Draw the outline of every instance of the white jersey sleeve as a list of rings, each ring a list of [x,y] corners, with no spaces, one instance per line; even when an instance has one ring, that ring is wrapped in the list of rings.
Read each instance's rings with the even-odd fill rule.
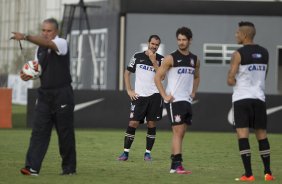
[[[67,41],[65,39],[61,38],[60,39],[57,35],[52,41],[54,42],[58,49],[59,50],[55,52],[59,55],[66,55],[68,50],[68,48]]]
[[[38,59],[37,55],[38,49],[40,47],[37,47],[35,51],[34,60],[37,61],[38,61]]]

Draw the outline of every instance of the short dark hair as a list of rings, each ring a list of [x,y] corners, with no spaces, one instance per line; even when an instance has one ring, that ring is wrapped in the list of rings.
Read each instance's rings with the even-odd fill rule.
[[[242,21],[238,23],[239,27],[246,26],[252,27],[255,28],[254,24],[251,22],[246,21]]]
[[[255,25],[251,22],[246,21],[242,21],[238,23],[239,27],[239,28],[244,27],[249,27],[243,31],[245,32],[245,33],[249,38],[254,39],[254,38],[256,34],[256,30]]]
[[[152,39],[153,38],[160,41],[161,44],[161,40],[159,36],[157,35],[151,35],[148,40],[149,43]]]
[[[53,24],[57,30],[59,29],[59,25],[58,21],[54,18],[50,18],[46,19],[42,22],[47,22]]]
[[[186,39],[191,39],[193,35],[192,36],[192,32],[190,28],[184,27],[180,27],[182,28],[178,28],[176,32],[176,36],[177,38],[179,34],[184,35],[188,38]]]

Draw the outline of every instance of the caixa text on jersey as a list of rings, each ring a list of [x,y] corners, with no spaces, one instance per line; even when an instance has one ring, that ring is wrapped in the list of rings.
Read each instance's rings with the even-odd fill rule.
[[[177,71],[178,74],[194,74],[195,70],[194,68],[189,68],[185,67],[187,68],[179,68]]]
[[[263,64],[264,65],[260,64],[252,64],[254,65],[250,65],[248,68],[249,71],[265,71],[267,67],[267,65]]]

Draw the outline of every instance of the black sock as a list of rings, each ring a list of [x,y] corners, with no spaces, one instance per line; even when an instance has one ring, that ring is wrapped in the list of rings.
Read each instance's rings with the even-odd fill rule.
[[[124,149],[128,149],[129,150],[134,140],[136,128],[128,126],[125,134],[124,141]]]
[[[174,159],[174,155],[172,153],[170,157],[171,161],[171,169],[176,169],[176,167],[173,161]]]
[[[248,177],[252,175],[251,160],[251,152],[248,138],[242,138],[238,140],[240,153],[242,161],[243,161],[243,163],[245,170],[245,175]]]
[[[271,174],[270,165],[270,147],[268,139],[266,138],[267,139],[260,140],[258,141],[259,145],[259,150],[261,157],[262,160],[264,165],[264,170],[265,168],[264,172],[266,175],[266,173]]]
[[[177,154],[175,155],[171,155],[171,159],[172,161],[171,165],[171,169],[176,169],[177,167],[182,165],[182,160],[183,162],[182,158],[182,154]]]
[[[152,128],[148,128],[147,132],[146,141],[146,149],[151,151],[153,147],[155,141],[156,133],[156,127]]]

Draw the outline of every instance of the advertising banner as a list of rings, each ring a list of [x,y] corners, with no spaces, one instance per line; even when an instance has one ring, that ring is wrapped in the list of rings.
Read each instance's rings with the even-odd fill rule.
[[[128,124],[130,112],[130,101],[126,92],[110,91],[76,90],[74,91],[75,97],[75,127],[80,128],[126,128]],[[193,111],[193,120],[192,125],[189,129],[192,131],[206,131],[227,132],[234,131],[233,125],[233,119],[231,98],[231,94],[207,93],[198,93],[196,100],[195,98],[192,105]],[[268,127],[268,131],[274,133],[282,133],[282,126],[281,122],[282,116],[282,95],[267,95],[266,99],[267,101]],[[28,92],[28,126],[30,127],[36,96],[36,90],[30,89]],[[157,123],[158,129],[169,130],[171,129],[165,108],[163,110],[163,119]],[[139,127],[145,127],[144,125]]]

